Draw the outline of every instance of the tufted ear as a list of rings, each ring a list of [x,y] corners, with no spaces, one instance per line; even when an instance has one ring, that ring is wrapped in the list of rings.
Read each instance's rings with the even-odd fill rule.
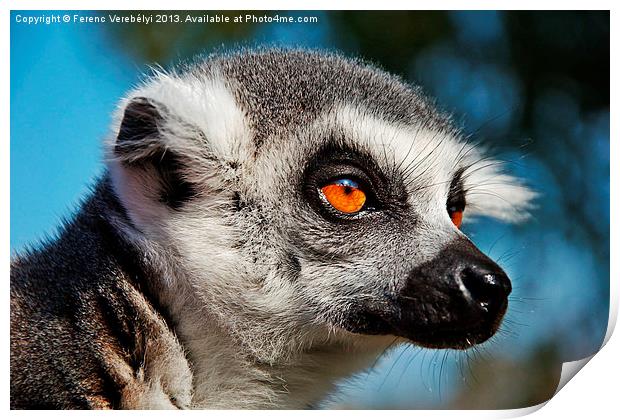
[[[474,216],[485,216],[508,222],[518,223],[531,217],[530,211],[536,208],[535,201],[539,194],[528,186],[524,184],[522,180],[516,177],[505,173],[505,163],[494,159],[476,158],[463,172],[464,188],[467,192],[467,213]]]
[[[179,128],[188,128],[171,113],[165,105],[144,97],[135,97],[129,101],[125,108],[112,151],[113,159],[121,164],[127,176],[141,176],[145,182],[155,183],[158,185],[144,185],[145,189],[156,191],[156,198],[161,202],[176,210],[196,195],[196,187],[186,176],[190,160],[181,153],[182,148],[179,144],[183,135],[179,136]]]

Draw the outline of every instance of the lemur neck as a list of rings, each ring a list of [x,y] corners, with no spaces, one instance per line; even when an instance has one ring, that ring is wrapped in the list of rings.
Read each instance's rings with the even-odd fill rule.
[[[336,344],[316,346],[298,354],[293,354],[288,360],[266,364],[252,358],[235,340],[207,318],[197,317],[189,305],[187,313],[179,318],[183,320],[176,328],[181,342],[186,349],[194,377],[193,404],[195,408],[258,409],[262,408],[299,409],[315,407],[333,391],[337,381],[370,366],[393,340],[385,337],[370,337],[366,346]]]

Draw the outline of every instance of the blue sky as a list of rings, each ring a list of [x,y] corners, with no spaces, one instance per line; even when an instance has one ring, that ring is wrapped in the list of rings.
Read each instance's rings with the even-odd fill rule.
[[[71,25],[47,26],[28,26],[16,24],[13,19],[11,32],[11,249],[18,249],[47,233],[52,232],[62,216],[67,216],[87,190],[88,182],[101,171],[101,141],[107,134],[111,114],[118,99],[137,79],[138,69],[127,59],[119,55],[105,41],[102,32],[95,27],[88,32]]]

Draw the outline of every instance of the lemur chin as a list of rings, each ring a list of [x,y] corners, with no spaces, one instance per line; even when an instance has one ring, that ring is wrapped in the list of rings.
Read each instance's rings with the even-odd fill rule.
[[[195,64],[156,74],[121,101],[106,147],[107,169],[72,220],[64,224],[56,238],[13,259],[11,269],[11,407],[16,408],[298,408],[313,406],[331,392],[334,382],[370,366],[385,348],[406,341],[425,347],[463,349],[483,342],[495,333],[506,311],[511,284],[503,269],[482,253],[459,229],[463,219],[485,216],[512,222],[525,219],[534,194],[517,179],[504,173],[500,161],[485,158],[482,150],[466,142],[458,129],[416,87],[361,61],[330,53],[302,50],[258,49],[211,56]]]

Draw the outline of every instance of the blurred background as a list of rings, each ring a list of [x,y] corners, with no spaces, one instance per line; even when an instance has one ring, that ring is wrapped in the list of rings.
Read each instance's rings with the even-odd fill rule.
[[[71,215],[102,168],[102,145],[116,101],[137,82],[149,64],[158,63],[165,67],[199,53],[250,45],[267,44],[335,49],[364,58],[423,87],[442,109],[452,113],[472,141],[482,141],[494,154],[512,162],[510,169],[541,193],[532,220],[520,226],[507,226],[484,219],[464,225],[464,230],[482,250],[501,263],[513,280],[514,290],[506,320],[499,334],[486,344],[465,353],[400,347],[383,355],[370,370],[343,382],[337,393],[324,403],[325,408],[517,408],[537,404],[551,398],[557,386],[562,362],[583,358],[598,350],[606,333],[609,305],[609,153],[610,18],[608,12],[336,12],[277,12],[281,15],[318,17],[315,23],[197,24],[74,24],[28,25],[16,23],[16,16],[39,16],[41,12],[13,12],[11,26],[11,248],[14,253],[52,233],[60,220]],[[225,12],[229,14],[275,15],[276,12]],[[77,12],[82,15],[107,16],[106,12]]]

